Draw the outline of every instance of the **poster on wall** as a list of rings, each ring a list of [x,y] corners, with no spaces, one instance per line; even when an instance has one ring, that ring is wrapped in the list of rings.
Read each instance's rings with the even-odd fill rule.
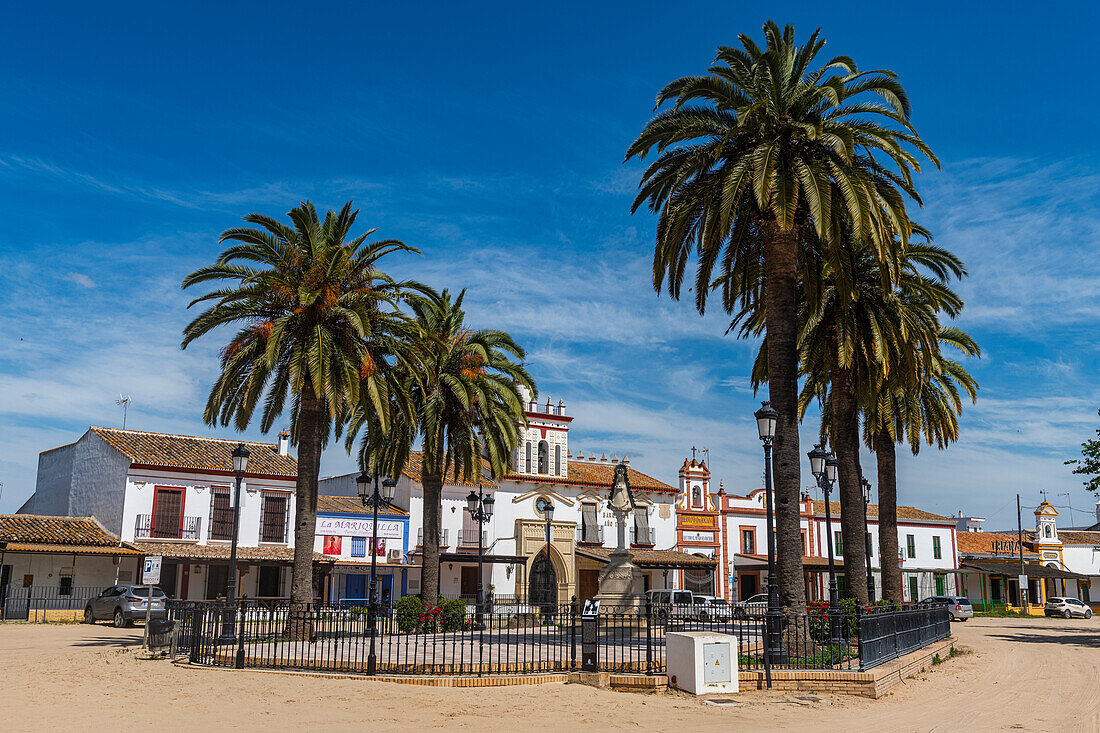
[[[342,555],[342,536],[337,536],[327,535],[324,537],[323,548],[323,554],[328,555]]]
[[[371,555],[377,557],[385,557],[386,545],[386,539],[379,537],[373,545],[371,551]],[[371,544],[369,538],[367,544]]]

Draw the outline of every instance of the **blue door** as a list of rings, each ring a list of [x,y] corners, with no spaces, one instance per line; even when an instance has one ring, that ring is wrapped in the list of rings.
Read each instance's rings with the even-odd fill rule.
[[[366,599],[367,595],[367,575],[346,575],[345,591],[343,597],[349,599]]]

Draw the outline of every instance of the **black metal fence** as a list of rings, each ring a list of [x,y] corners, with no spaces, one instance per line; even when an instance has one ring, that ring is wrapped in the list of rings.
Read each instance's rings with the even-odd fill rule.
[[[294,610],[286,603],[170,602],[169,615],[177,624],[177,652],[195,664],[360,673],[424,675],[483,675],[573,671],[581,668],[582,620],[577,602],[558,606],[514,607],[509,612],[477,614],[464,604],[410,614],[400,607],[377,614],[373,628],[363,607],[312,607]],[[805,612],[704,619],[691,614],[658,615],[649,607],[640,612],[600,613],[595,620],[594,637],[582,640],[595,645],[598,670],[620,673],[658,674],[664,671],[666,634],[682,631],[703,631],[736,636],[740,670],[864,670],[950,635],[947,608],[926,606],[873,612],[854,609],[831,614],[818,608]]]

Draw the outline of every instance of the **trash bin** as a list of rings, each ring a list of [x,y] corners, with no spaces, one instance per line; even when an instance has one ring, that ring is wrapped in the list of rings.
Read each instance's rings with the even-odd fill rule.
[[[151,620],[149,624],[148,646],[151,648],[160,648],[169,647],[171,644],[172,633],[175,625],[175,620],[165,619],[163,620]]]

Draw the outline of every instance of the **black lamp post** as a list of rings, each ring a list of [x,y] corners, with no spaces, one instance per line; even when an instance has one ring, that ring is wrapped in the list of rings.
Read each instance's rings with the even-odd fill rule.
[[[841,645],[838,626],[839,603],[835,569],[830,493],[837,476],[837,462],[834,456],[823,449],[822,445],[818,444],[808,454],[812,471],[824,496],[828,558],[829,564],[829,615],[830,645]]]
[[[228,577],[226,589],[226,604],[223,616],[222,632],[219,638],[219,644],[233,644],[236,636],[235,624],[237,584],[237,548],[238,542],[241,493],[242,481],[246,472],[250,453],[242,442],[232,452],[232,465],[235,476],[235,482],[233,516],[233,527]],[[239,656],[243,655],[243,646],[239,651]]]
[[[768,674],[770,687],[770,663],[783,662],[786,656],[781,644],[780,616],[776,572],[776,556],[773,488],[772,473],[772,447],[778,414],[768,401],[764,401],[760,409],[754,413],[758,427],[759,436],[763,444],[765,460],[765,480],[768,562],[768,601],[766,627],[768,637],[765,658],[769,663]]]
[[[872,546],[868,515],[868,511],[871,494],[871,483],[863,476],[861,470],[861,480],[864,496],[864,517],[866,544],[866,549],[865,553],[867,570],[867,580],[868,602],[872,605],[875,601],[875,585],[872,570]]]
[[[378,600],[376,568],[377,562],[377,525],[379,504],[384,502],[388,505],[395,497],[396,481],[388,477],[380,482],[376,475],[373,479],[364,471],[356,480],[358,493],[364,506],[371,502],[373,509],[370,586],[368,609],[368,629],[370,644],[367,665],[367,674],[372,675],[376,673],[376,640]]]
[[[484,550],[482,525],[487,524],[492,517],[495,501],[491,495],[485,496],[483,492],[483,486],[479,484],[477,493],[471,491],[467,497],[467,505],[471,518],[478,523],[478,565],[475,610],[480,640],[480,633],[484,626],[483,557]]]

